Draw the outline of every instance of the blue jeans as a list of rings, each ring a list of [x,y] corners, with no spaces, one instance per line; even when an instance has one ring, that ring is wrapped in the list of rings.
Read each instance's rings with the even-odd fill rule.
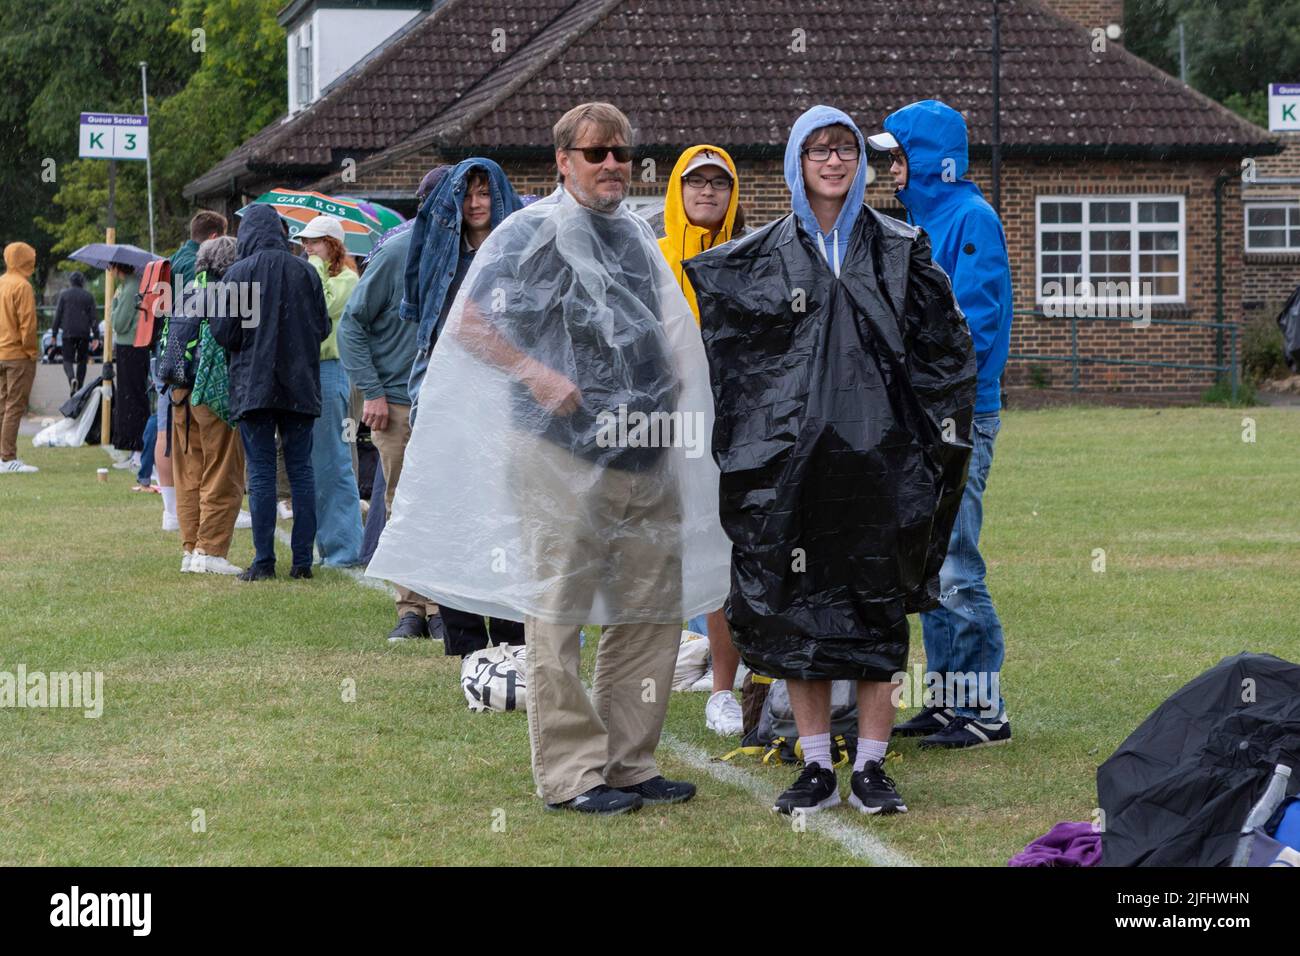
[[[708,632],[707,627],[707,615],[699,615],[687,622],[686,629],[698,634],[707,636]]]
[[[155,410],[145,427],[143,438],[143,446],[140,467],[137,473],[137,484],[150,484],[154,467],[155,447],[158,431],[158,420],[159,410]]]
[[[320,362],[321,414],[315,421],[311,456],[315,481],[317,529],[316,544],[322,563],[328,566],[352,566],[360,563],[363,537],[358,486],[352,462],[350,443],[344,437],[344,421],[349,413],[349,384],[347,376],[339,360],[324,360]],[[357,422],[348,431],[354,435]]]
[[[255,555],[253,568],[270,571],[275,569],[275,541],[277,497],[276,436],[277,427],[281,436],[294,513],[291,540],[293,567],[310,567],[312,563],[312,544],[316,534],[315,493],[312,460],[313,430],[314,419],[310,416],[281,410],[262,409],[249,412],[238,422],[245,450],[248,474],[248,490]]]
[[[978,550],[983,511],[982,500],[992,460],[995,440],[1001,423],[997,412],[977,414],[974,418],[973,449],[965,491],[950,539],[948,552],[940,573],[940,608],[921,614],[928,672],[942,676],[945,688],[958,687],[965,691],[965,700],[946,699],[940,702],[962,715],[990,719],[1006,715],[1000,691],[1000,672],[1004,657],[1003,629],[985,583],[986,566]]]

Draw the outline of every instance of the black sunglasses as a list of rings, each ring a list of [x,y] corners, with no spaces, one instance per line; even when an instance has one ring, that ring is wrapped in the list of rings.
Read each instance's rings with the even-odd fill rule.
[[[587,163],[594,165],[599,165],[603,163],[607,155],[612,152],[616,161],[621,164],[630,162],[633,157],[633,149],[628,146],[595,146],[582,148],[576,147],[566,147],[565,150],[581,152]]]

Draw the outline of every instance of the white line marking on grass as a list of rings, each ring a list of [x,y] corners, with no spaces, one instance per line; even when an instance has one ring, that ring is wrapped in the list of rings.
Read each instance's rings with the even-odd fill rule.
[[[918,865],[905,854],[891,848],[877,837],[835,818],[832,810],[810,815],[806,819],[807,827],[838,844],[849,853],[876,866],[910,867]],[[694,768],[707,773],[719,781],[746,790],[768,809],[778,794],[762,781],[741,769],[710,758],[704,751],[669,734],[663,734],[661,740],[677,757]]]
[[[363,569],[348,567],[336,567],[331,569],[342,572],[359,584],[382,592],[395,599],[397,591],[381,580],[366,577]],[[289,533],[277,526],[275,532],[277,540],[288,546],[292,547],[292,540]]]

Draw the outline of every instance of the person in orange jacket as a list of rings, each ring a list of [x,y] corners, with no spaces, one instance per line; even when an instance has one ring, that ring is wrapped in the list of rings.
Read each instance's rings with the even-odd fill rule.
[[[665,236],[659,240],[660,247],[699,324],[699,311],[695,293],[683,269],[683,262],[702,251],[736,238],[744,229],[738,198],[739,188],[735,164],[726,151],[716,146],[703,144],[690,147],[681,154],[669,179],[664,212]],[[732,642],[726,614],[720,609],[691,621],[687,628],[697,632],[703,629],[709,641],[713,680],[712,693],[705,707],[706,727],[724,736],[739,735],[743,729],[742,709],[732,692],[740,658]]]
[[[36,307],[34,290],[30,278],[35,269],[36,255],[34,248],[23,242],[13,242],[4,247],[5,272],[0,277],[0,474],[34,473],[40,470],[23,462],[17,455],[17,436],[21,419],[26,410],[36,371],[38,352]]]

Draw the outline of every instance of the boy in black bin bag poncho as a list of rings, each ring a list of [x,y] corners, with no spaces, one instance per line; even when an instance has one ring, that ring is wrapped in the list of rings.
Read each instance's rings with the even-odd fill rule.
[[[944,272],[932,263],[926,234],[866,207],[864,139],[847,113],[817,105],[797,119],[786,147],[785,177],[792,194],[793,213],[734,242],[691,258],[684,267],[697,295],[716,408],[713,454],[721,469],[721,518],[734,547],[727,615],[742,660],[758,674],[786,679],[805,758],[805,769],[772,808],[783,813],[814,812],[841,802],[829,748],[831,680],[856,679],[860,730],[849,802],[864,813],[901,812],[907,808],[882,766],[894,717],[893,680],[907,667],[909,614],[937,606],[938,577],[966,480],[977,369],[971,337]]]

